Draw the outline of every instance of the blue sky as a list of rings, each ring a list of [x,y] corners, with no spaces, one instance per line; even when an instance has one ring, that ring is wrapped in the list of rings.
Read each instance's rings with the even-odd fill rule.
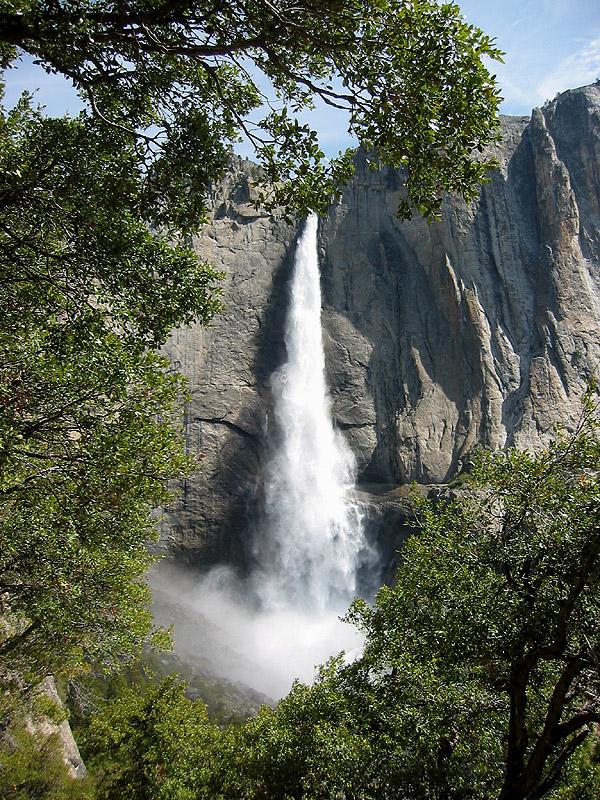
[[[589,83],[600,77],[600,0],[458,0],[466,18],[497,39],[498,46],[506,52],[504,64],[493,63],[492,68],[498,78],[504,99],[501,111],[508,114],[529,114],[533,106],[540,105],[560,91]],[[7,71],[6,101],[10,106],[22,91],[40,89],[36,95],[50,114],[74,113],[82,106],[71,86],[60,77],[47,74],[26,59],[18,69]],[[344,118],[331,109],[320,106],[307,118],[319,132],[323,148],[329,155],[352,143],[344,132]]]
[[[494,64],[493,69],[498,78],[504,99],[502,111],[508,114],[529,114],[533,106],[540,105],[560,91],[589,83],[600,77],[600,2],[595,0],[496,0],[458,0],[466,18],[497,39],[498,46],[505,51],[505,64]]]

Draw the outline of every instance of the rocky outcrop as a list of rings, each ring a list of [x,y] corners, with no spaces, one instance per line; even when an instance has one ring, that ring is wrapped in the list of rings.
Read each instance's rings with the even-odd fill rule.
[[[600,122],[600,89],[595,87],[567,93],[547,109],[534,111],[532,118],[503,119],[503,141],[497,152],[500,166],[471,207],[456,199],[446,201],[441,221],[431,226],[418,218],[407,224],[394,218],[401,188],[395,172],[369,173],[363,161],[354,182],[323,224],[323,270],[326,304],[325,322],[330,338],[331,362],[345,365],[334,374],[338,417],[359,455],[362,473],[372,480],[438,482],[450,479],[475,445],[536,447],[557,423],[575,419],[585,374],[598,363],[599,276],[598,217]]]
[[[564,93],[531,117],[503,118],[503,138],[496,150],[499,166],[472,205],[448,197],[439,222],[400,221],[395,214],[402,189],[401,175],[394,171],[371,172],[363,155],[358,154],[356,177],[320,224],[324,334],[334,417],[356,453],[359,481],[373,485],[446,482],[458,471],[475,445],[535,447],[549,437],[556,423],[573,425],[586,377],[598,367],[600,348],[600,84]],[[208,331],[194,327],[174,332],[168,351],[175,365],[189,376],[192,393],[185,424],[188,449],[198,455],[200,471],[187,481],[171,521],[172,547],[190,558],[240,560],[260,489],[270,402],[269,377],[284,357],[282,337],[286,292],[297,228],[276,215],[261,214],[252,204],[252,165],[242,161],[230,178],[214,190],[214,216],[195,239],[197,252],[223,270],[225,311]],[[379,492],[371,490],[373,508]]]
[[[80,780],[87,776],[87,771],[71,729],[64,706],[57,690],[53,676],[47,676],[36,690],[37,697],[42,697],[46,702],[46,713],[40,713],[27,719],[25,726],[29,734],[38,739],[44,740],[54,737],[62,761],[70,778]]]

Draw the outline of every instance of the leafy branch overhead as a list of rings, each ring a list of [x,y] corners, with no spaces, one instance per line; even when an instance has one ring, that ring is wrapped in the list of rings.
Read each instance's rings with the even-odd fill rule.
[[[253,143],[266,180],[279,186],[272,200],[300,210],[324,210],[332,193],[353,171],[349,152],[327,162],[311,126],[298,122],[297,113],[318,101],[347,113],[349,130],[381,163],[407,169],[407,190],[411,205],[429,216],[438,210],[442,193],[449,191],[472,197],[490,162],[473,159],[473,152],[482,150],[496,137],[498,95],[493,78],[481,61],[485,55],[499,60],[501,55],[490,38],[462,19],[458,5],[427,0],[327,0],[323,2],[271,0],[196,3],[191,0],[139,0],[135,2],[110,2],[106,0],[1,2],[0,35],[5,66],[20,52],[27,52],[48,71],[61,73],[71,79],[98,119],[135,140],[138,165],[145,177],[144,207],[146,218],[159,225],[194,226],[203,212],[206,186],[227,167],[231,144],[244,137]]]

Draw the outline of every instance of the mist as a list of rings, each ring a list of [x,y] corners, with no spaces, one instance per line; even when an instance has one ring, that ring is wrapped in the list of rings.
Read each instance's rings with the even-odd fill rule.
[[[246,583],[228,566],[218,567],[205,574],[187,571],[169,562],[161,562],[152,569],[149,579],[155,601],[153,612],[158,624],[173,625],[174,650],[181,658],[211,674],[252,688],[274,702],[286,695],[295,678],[309,684],[314,680],[316,668],[331,656],[345,650],[349,660],[360,651],[363,642],[362,635],[354,627],[340,620],[341,610],[299,610],[291,608],[271,610],[258,608]]]

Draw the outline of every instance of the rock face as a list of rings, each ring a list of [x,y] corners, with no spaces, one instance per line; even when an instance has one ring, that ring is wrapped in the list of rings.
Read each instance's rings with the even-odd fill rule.
[[[175,367],[188,377],[192,398],[185,415],[185,433],[187,449],[198,457],[199,471],[183,483],[180,501],[170,520],[172,535],[171,547],[195,561],[200,550],[204,559],[234,561],[240,559],[245,551],[243,540],[260,486],[266,417],[270,399],[269,376],[286,355],[282,335],[286,305],[286,285],[292,263],[296,228],[277,216],[260,214],[251,203],[253,164],[241,161],[236,171],[213,192],[214,216],[194,240],[194,247],[203,258],[223,271],[223,300],[226,308],[209,329],[195,326],[174,331],[166,350]]]
[[[600,357],[600,84],[564,93],[530,117],[503,118],[503,138],[496,151],[499,167],[471,206],[453,197],[445,202],[441,220],[431,225],[422,220],[399,221],[395,214],[403,185],[396,171],[373,172],[359,153],[355,178],[320,225],[324,333],[334,417],[356,453],[359,482],[372,485],[445,482],[458,471],[475,445],[536,447],[548,437],[556,423],[573,424],[579,412],[579,399],[587,376],[598,369]],[[192,399],[186,414],[187,447],[199,457],[200,471],[186,482],[172,522],[172,547],[192,560],[240,560],[247,552],[248,522],[259,499],[270,399],[269,378],[284,357],[282,334],[287,301],[286,290],[298,228],[277,216],[262,214],[252,206],[252,166],[242,161],[233,175],[214,191],[214,217],[194,241],[200,255],[224,270],[225,311],[208,331],[195,327],[175,332],[167,349],[172,360],[191,380]]]
[[[87,771],[67,718],[59,722],[54,720],[48,715],[43,714],[35,718],[31,718],[27,721],[26,728],[31,735],[37,738],[48,739],[51,735],[56,738],[60,754],[70,779],[82,779],[86,777]],[[37,688],[37,693],[44,696],[58,713],[64,712],[64,706],[57,690],[53,676],[47,676]]]

